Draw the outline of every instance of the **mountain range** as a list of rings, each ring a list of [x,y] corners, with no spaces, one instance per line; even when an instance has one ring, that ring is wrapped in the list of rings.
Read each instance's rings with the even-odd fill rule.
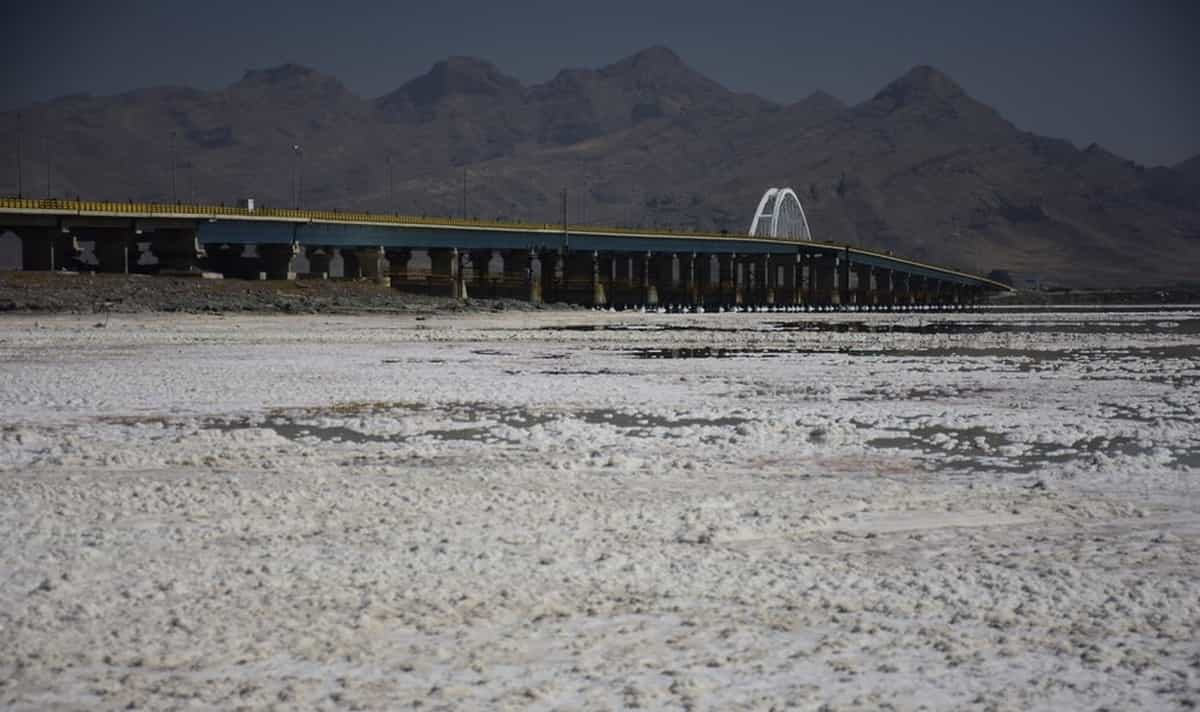
[[[914,67],[867,100],[851,106],[821,91],[789,105],[730,90],[693,70],[671,50],[655,46],[600,69],[564,69],[546,83],[527,85],[480,58],[451,57],[378,99],[358,97],[335,78],[296,64],[247,72],[239,82],[215,91],[160,86],[106,97],[71,95],[0,115],[0,139],[15,163],[19,143],[23,194],[130,200],[225,202],[253,196],[259,204],[438,215],[469,216],[540,222],[561,221],[564,197],[571,222],[745,232],[760,194],[770,186],[792,186],[800,196],[816,239],[857,244],[979,272],[1008,271],[1016,281],[1073,286],[1126,286],[1195,281],[1200,263],[1200,155],[1170,167],[1143,167],[1094,145],[1079,149],[1069,142],[1020,130],[936,68]],[[0,194],[17,194],[16,169],[0,174]]]

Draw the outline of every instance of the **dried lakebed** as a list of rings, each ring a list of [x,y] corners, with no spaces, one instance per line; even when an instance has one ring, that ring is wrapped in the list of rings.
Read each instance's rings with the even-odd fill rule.
[[[940,315],[642,315],[558,313],[408,317],[113,316],[100,328],[95,317],[4,317],[0,333],[0,706],[13,709],[228,708],[618,709],[919,708],[963,709],[1172,708],[1200,705],[1200,479],[1200,313],[1178,310]]]

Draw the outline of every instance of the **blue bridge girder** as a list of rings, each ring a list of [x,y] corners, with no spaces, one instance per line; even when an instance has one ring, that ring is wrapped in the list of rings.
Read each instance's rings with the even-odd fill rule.
[[[511,224],[288,210],[253,210],[242,208],[77,201],[0,199],[0,227],[60,230],[63,234],[79,229],[125,229],[138,234],[163,230],[190,230],[200,245],[286,245],[346,248],[369,247],[423,249],[567,251],[580,252],[770,255],[775,256],[800,255],[836,257],[842,267],[867,267],[986,290],[1008,290],[1007,285],[976,275],[848,245],[787,238],[752,237],[748,235],[627,230],[572,226]]]

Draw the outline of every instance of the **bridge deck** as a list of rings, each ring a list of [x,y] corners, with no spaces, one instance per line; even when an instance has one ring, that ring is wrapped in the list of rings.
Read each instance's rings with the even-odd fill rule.
[[[984,277],[846,244],[698,231],[691,232],[582,225],[538,224],[366,213],[198,205],[55,200],[0,199],[0,226],[61,225],[108,227],[114,222],[130,221],[132,227],[151,229],[162,226],[194,225],[202,244],[260,244],[289,243],[345,247],[373,245],[386,247],[483,249],[586,250],[628,252],[688,252],[722,254],[795,254],[799,252],[841,256],[853,263],[1005,292],[1009,286]]]

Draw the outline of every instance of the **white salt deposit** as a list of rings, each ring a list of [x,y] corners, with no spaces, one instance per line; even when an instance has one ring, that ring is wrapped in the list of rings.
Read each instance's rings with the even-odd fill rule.
[[[1200,704],[1200,487],[1200,312],[1176,310],[1034,314],[508,314],[449,318],[132,316],[108,319],[4,317],[0,329],[0,705],[14,709],[207,707],[661,708],[1064,709],[1185,707]]]

